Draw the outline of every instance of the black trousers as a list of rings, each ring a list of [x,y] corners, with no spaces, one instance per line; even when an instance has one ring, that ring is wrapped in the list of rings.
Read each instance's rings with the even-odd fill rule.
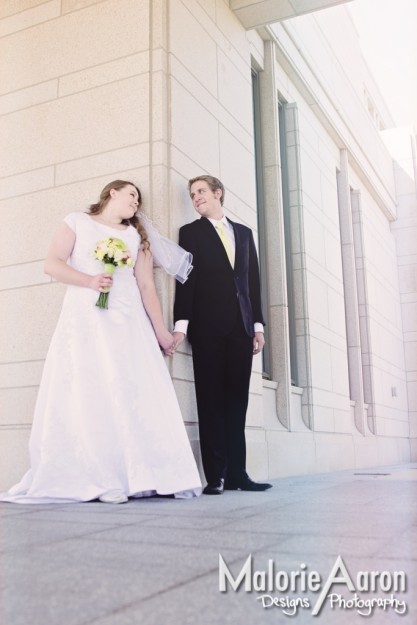
[[[193,334],[192,348],[196,394],[199,422],[200,444],[204,471],[207,481],[211,483],[223,478],[233,481],[238,481],[247,476],[246,469],[246,457],[245,426],[253,352],[253,339],[247,335],[239,313],[235,327],[229,335],[220,337],[196,333]]]

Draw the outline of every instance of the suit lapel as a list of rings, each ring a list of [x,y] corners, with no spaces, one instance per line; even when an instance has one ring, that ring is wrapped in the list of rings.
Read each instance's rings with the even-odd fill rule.
[[[211,244],[219,246],[224,249],[220,239],[215,229],[209,220],[205,217],[201,217],[199,222],[204,233],[204,236]]]
[[[228,223],[232,226],[234,234],[235,244],[235,252],[234,267],[234,271],[236,271],[238,264],[240,260],[241,246],[241,238],[239,230],[237,227],[236,223],[226,217]]]

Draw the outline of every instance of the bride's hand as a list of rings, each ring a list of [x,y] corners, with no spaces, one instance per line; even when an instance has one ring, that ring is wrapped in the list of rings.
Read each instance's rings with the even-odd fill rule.
[[[112,275],[104,273],[92,276],[91,275],[90,284],[90,288],[101,292],[108,292],[112,285],[113,279]]]
[[[174,338],[172,334],[165,329],[160,331],[156,334],[158,342],[161,347],[166,355],[172,355],[173,352],[172,349],[174,345]]]

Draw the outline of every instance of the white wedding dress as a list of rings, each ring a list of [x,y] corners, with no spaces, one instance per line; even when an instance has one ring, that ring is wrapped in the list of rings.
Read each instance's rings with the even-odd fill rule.
[[[31,468],[17,485],[0,495],[0,500],[19,503],[62,503],[90,501],[111,490],[120,490],[132,497],[173,494],[177,497],[192,497],[201,493],[201,482],[170,376],[149,319],[144,308],[132,268],[125,267],[115,269],[108,310],[95,306],[99,293],[88,288],[68,286],[62,310],[47,356],[36,405],[29,445]],[[104,272],[104,265],[93,258],[93,251],[100,240],[112,236],[124,240],[132,258],[136,259],[140,238],[134,226],[122,231],[100,224],[85,213],[71,213],[64,220],[76,234],[76,242],[69,261],[72,267],[86,273],[95,274]]]

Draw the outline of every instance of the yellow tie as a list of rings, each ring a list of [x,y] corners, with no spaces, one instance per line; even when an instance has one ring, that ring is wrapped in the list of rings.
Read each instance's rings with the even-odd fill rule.
[[[216,225],[216,230],[218,231],[219,235],[227,254],[230,263],[232,266],[232,250],[231,246],[230,241],[225,231],[223,222],[219,221]]]

